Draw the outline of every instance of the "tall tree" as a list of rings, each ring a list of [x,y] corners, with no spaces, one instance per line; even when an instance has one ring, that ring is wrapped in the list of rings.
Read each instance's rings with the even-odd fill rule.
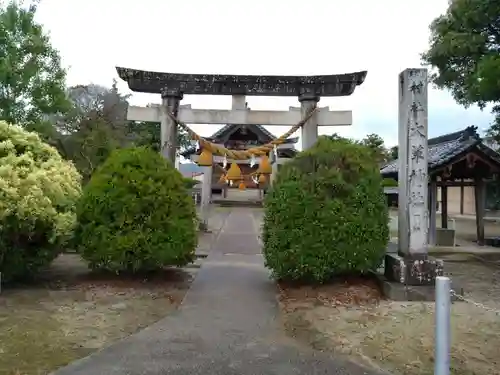
[[[153,148],[155,151],[160,152],[161,146],[161,128],[160,123],[142,122],[131,122],[130,127],[130,131],[133,135],[134,140],[135,144],[140,145],[147,145]],[[179,126],[177,132],[177,144],[180,149],[184,149],[190,146],[191,142],[188,132]]]
[[[67,94],[72,104],[72,109],[66,116],[54,116],[52,121],[59,134],[57,146],[62,154],[73,161],[84,178],[84,181],[88,180],[93,172],[110,154],[114,149],[136,145],[147,145],[158,151],[160,147],[160,124],[141,122],[135,122],[126,120],[129,95],[121,95],[117,88],[117,82],[113,81],[111,88],[95,84],[74,86],[69,88]],[[185,147],[187,140],[186,132],[179,132],[180,145]]]
[[[115,80],[111,88],[93,84],[73,86],[67,90],[67,95],[72,104],[72,109],[64,116],[53,116],[52,121],[59,134],[57,145],[61,153],[67,158],[73,161],[86,181],[92,173],[109,155],[114,149],[128,146],[134,143],[129,131],[129,122],[125,119],[128,105],[128,96],[118,93]]]
[[[496,0],[454,0],[449,3],[446,13],[436,18],[430,26],[431,34],[430,47],[422,56],[423,62],[435,68],[435,72],[431,76],[432,81],[440,88],[449,89],[457,102],[465,106],[476,104],[482,109],[488,104],[493,104],[493,112],[496,118],[490,131],[499,139],[500,127],[500,2]]]
[[[133,135],[135,143],[139,145],[147,145],[152,147],[155,151],[160,152],[161,148],[161,124],[148,122],[135,121],[129,123],[130,131]],[[189,147],[191,143],[190,136],[184,128],[177,126],[177,147],[184,149]]]
[[[0,1],[0,119],[26,126],[36,126],[40,129],[47,130],[48,124],[41,124],[47,116],[58,113],[64,113],[70,108],[65,91],[65,72],[62,68],[58,51],[52,47],[48,35],[44,32],[43,27],[34,20],[37,9],[37,2],[25,4],[21,1],[12,0],[7,3]]]
[[[384,146],[384,141],[379,135],[375,134],[370,134],[363,138],[360,143],[370,148],[373,152],[374,157],[378,163],[384,163],[387,159],[387,152]]]
[[[399,148],[397,145],[390,148],[387,153],[388,155],[388,161],[392,161],[398,159],[398,156]]]

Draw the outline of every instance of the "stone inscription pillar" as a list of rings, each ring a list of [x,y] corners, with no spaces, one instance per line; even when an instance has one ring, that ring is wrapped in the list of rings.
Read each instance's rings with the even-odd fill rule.
[[[398,222],[399,253],[404,256],[411,255],[427,255],[429,218],[428,209],[428,149],[427,138],[428,126],[427,69],[408,69],[399,74],[399,152],[398,156],[399,164],[399,224]]]
[[[302,127],[301,131],[302,139],[302,151],[312,147],[317,141],[318,135],[318,128],[317,113],[314,113],[309,119]],[[309,112],[311,110],[316,107],[320,99],[317,95],[308,93],[304,93],[299,96],[299,101],[301,104],[301,118],[304,119]]]
[[[160,119],[161,117],[161,154],[175,166],[176,161],[177,141],[177,124],[167,115],[167,111],[171,113],[177,118],[180,102],[183,97],[182,93],[176,90],[170,90],[166,89],[162,91],[162,101]]]
[[[427,136],[428,122],[427,69],[407,69],[399,75],[398,85],[399,89],[399,170],[398,174],[399,186],[398,241],[398,254],[387,254],[385,261],[385,275],[387,279],[410,285],[431,285],[435,283],[435,277],[443,274],[443,261],[428,257],[429,212],[428,185],[429,181],[428,168],[428,141]]]

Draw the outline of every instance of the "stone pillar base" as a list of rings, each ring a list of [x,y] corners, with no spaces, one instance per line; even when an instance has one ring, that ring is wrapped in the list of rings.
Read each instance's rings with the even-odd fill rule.
[[[416,286],[435,285],[435,280],[437,276],[443,276],[444,268],[444,264],[443,260],[438,259],[425,255],[412,255],[403,257],[397,254],[386,254],[385,259],[385,265],[384,276],[389,281],[398,282],[405,285]]]

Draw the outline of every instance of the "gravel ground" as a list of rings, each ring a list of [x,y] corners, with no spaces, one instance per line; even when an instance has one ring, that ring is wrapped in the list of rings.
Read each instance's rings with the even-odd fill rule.
[[[90,274],[80,258],[75,254],[66,254],[57,259],[51,268],[36,285],[5,289],[0,296],[0,375],[35,375],[46,374],[54,370],[105,346],[157,321],[170,313],[181,301],[196,268],[187,271],[177,270],[170,270],[143,278],[128,278]]]
[[[294,289],[293,293],[285,289],[281,294],[282,309],[287,327],[292,334],[305,340],[322,350],[330,350],[373,368],[385,370],[394,373],[414,375],[421,374],[433,374],[434,344],[434,303],[412,302],[394,302],[376,298],[376,287],[369,283],[362,282],[353,284],[346,288],[337,286],[325,287],[318,293],[311,293],[303,288]],[[500,374],[499,348],[500,344],[500,315],[468,302],[455,302],[452,306],[452,338],[451,373],[460,375],[473,374]],[[500,268],[489,266],[470,259],[465,262],[446,262],[446,271],[465,291],[465,298],[486,305],[493,310],[500,310]],[[347,301],[345,295],[350,295]]]

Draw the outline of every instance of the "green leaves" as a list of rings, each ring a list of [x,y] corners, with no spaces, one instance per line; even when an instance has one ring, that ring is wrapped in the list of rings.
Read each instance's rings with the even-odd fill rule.
[[[124,271],[133,272],[154,270],[169,265],[181,266],[193,261],[197,239],[196,214],[193,201],[187,191],[182,175],[159,154],[148,148],[131,148],[114,151],[104,164],[98,168],[85,188],[77,210],[77,227],[75,238],[78,250],[91,267],[118,272]]]
[[[0,269],[3,281],[32,275],[52,261],[59,253],[62,247],[71,235],[75,220],[75,204],[81,194],[80,177],[72,164],[62,159],[55,149],[42,142],[36,133],[29,133],[21,127],[0,121]]]
[[[500,99],[500,29],[500,3],[495,0],[454,0],[450,5],[446,13],[434,20],[430,27],[431,33],[430,48],[422,56],[423,62],[432,66],[436,70],[431,76],[432,81],[440,88],[449,89],[457,102],[465,106],[476,104],[482,109],[489,103],[497,103]]]
[[[389,237],[387,204],[382,188],[382,182],[378,166],[370,148],[355,142],[340,138],[320,137],[316,146],[303,152],[281,168],[271,190],[266,194],[263,233],[264,253],[266,264],[272,271],[276,278],[319,282],[323,282],[338,274],[353,273],[361,273],[378,266],[386,248]]]
[[[136,145],[141,146],[147,146],[152,147],[154,151],[160,152],[161,148],[161,128],[160,123],[142,122],[131,122],[129,126],[132,133],[135,135],[134,138],[136,141]],[[177,143],[178,147],[182,149],[191,146],[191,140],[188,133],[182,128],[178,126],[177,133]]]
[[[48,115],[67,112],[70,108],[65,92],[65,71],[61,68],[59,52],[52,47],[48,36],[43,30],[41,25],[35,22],[36,2],[27,7],[12,0],[6,5],[0,3],[0,120],[25,126],[31,123],[42,121]]]
[[[368,148],[372,151],[373,157],[378,163],[384,163],[388,158],[388,152],[384,146],[384,140],[378,135],[373,133],[368,135],[363,139],[362,139],[360,143]]]

